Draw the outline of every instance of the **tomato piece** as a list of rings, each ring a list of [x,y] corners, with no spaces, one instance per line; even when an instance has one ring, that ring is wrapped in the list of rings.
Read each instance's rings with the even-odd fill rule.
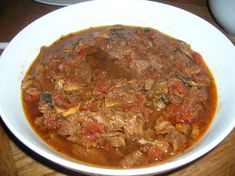
[[[83,57],[84,57],[88,54],[87,53],[85,49],[80,49],[78,52],[78,56]]]
[[[99,85],[98,90],[101,92],[105,92],[103,93],[107,92],[109,87],[107,85],[103,84],[104,85]]]
[[[197,52],[193,52],[192,55],[193,59],[196,63],[200,65],[204,63],[203,60],[202,56],[198,53]]]
[[[166,111],[167,115],[172,123],[174,124],[180,122],[184,122],[182,123],[186,122],[191,123],[194,117],[192,110],[191,112],[192,107],[191,107],[190,103],[188,103],[187,101],[185,102],[181,105],[177,104],[173,104],[173,103],[167,106]]]
[[[93,142],[96,138],[96,135],[94,134],[99,133],[103,133],[105,130],[105,128],[103,124],[97,122],[91,121],[92,122],[88,122],[83,125],[83,129],[82,133],[86,138],[92,140]]]
[[[100,83],[96,85],[97,90],[103,93],[106,93],[109,89],[110,85],[109,85],[106,83]]]
[[[181,108],[180,110],[180,105],[171,103],[171,104],[168,105],[166,109],[166,113],[168,114],[165,114],[169,117],[170,121],[174,123],[178,122],[181,117],[181,112],[180,114]]]
[[[181,80],[177,80],[173,82],[175,83],[172,84],[172,88],[179,92],[180,94],[181,92],[181,94],[186,92],[187,91],[186,87],[182,81]]]
[[[160,160],[162,156],[164,153],[164,151],[160,149],[156,146],[151,146],[147,152],[147,154],[149,161],[153,161]]]
[[[182,105],[181,107],[182,111],[181,115],[182,117],[180,118],[184,121],[182,122],[187,122],[191,123],[195,116],[195,112],[194,114],[192,110],[193,108],[191,104],[189,99],[185,99],[185,100]]]
[[[138,111],[142,112],[143,116],[147,118],[149,117],[149,113],[147,109],[147,108],[144,107],[144,103],[145,104],[147,100],[146,100],[145,96],[138,96],[137,99],[137,101],[128,103],[124,103],[119,106],[119,108],[120,108],[126,111],[127,110],[135,109],[136,110],[140,110]]]
[[[193,80],[196,82],[201,82],[203,80],[203,76],[198,75],[194,75]]]
[[[91,133],[100,133],[104,132],[104,126],[101,124],[97,122],[88,122],[87,124],[86,122],[85,128],[86,132]]]
[[[53,130],[60,128],[62,124],[62,119],[60,118],[55,117],[48,115],[44,115],[43,121],[41,125],[40,124],[40,129],[44,131]]]

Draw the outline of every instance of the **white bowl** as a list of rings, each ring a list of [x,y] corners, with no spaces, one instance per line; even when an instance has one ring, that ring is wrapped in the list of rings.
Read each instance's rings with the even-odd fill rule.
[[[222,141],[230,132],[235,127],[235,96],[231,96],[235,93],[235,71],[234,67],[235,61],[235,48],[231,42],[218,30],[212,25],[200,18],[186,11],[167,5],[150,1],[134,0],[121,0],[117,1],[107,0],[100,0],[98,1],[90,1],[66,7],[48,14],[37,20],[29,25],[20,32],[15,37],[4,51],[0,60],[0,113],[4,122],[17,138],[34,151],[45,158],[60,165],[75,171],[92,174],[109,175],[140,175],[162,173],[179,167],[198,158],[209,151]],[[100,167],[96,167],[76,162],[64,157],[53,150],[49,147],[34,133],[27,120],[22,109],[21,98],[21,81],[28,68],[37,55],[41,46],[45,45],[49,45],[63,35],[93,26],[113,25],[111,24],[119,24],[152,27],[159,30],[174,37],[185,41],[191,45],[194,51],[198,51],[202,55],[213,74],[216,81],[218,92],[218,109],[210,127],[201,140],[189,150],[185,153],[173,159],[157,165],[147,167],[130,169],[112,169]]]

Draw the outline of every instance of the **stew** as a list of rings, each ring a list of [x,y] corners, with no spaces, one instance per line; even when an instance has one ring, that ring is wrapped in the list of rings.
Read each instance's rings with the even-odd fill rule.
[[[204,134],[210,123],[216,110],[217,96],[215,82],[201,55],[191,49],[189,45],[182,41],[173,38],[151,28],[135,27],[118,25],[92,28],[64,36],[50,46],[43,46],[38,56],[26,74],[22,82],[22,99],[25,112],[33,128],[45,142],[57,151],[77,161],[101,166],[121,168],[139,167],[161,162],[182,153],[195,143]]]

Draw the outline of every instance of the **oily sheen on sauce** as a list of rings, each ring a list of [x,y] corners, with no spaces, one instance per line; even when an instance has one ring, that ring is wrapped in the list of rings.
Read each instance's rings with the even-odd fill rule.
[[[158,163],[182,153],[195,143],[205,132],[210,124],[216,109],[217,97],[215,82],[201,55],[191,49],[187,43],[164,34],[154,29],[148,28],[118,25],[114,25],[87,29],[62,37],[50,46],[43,46],[38,56],[27,72],[22,82],[22,99],[25,113],[32,127],[46,143],[59,152],[73,159],[86,163],[109,167],[124,168],[139,167]]]

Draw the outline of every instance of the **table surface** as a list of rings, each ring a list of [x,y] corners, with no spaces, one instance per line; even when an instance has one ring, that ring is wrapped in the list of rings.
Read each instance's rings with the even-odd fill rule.
[[[4,125],[0,117],[0,175],[11,176],[17,175],[20,176],[61,176],[68,175],[70,176],[81,175],[61,167],[41,157],[26,147],[12,135],[10,131]],[[171,176],[197,176],[201,175],[205,176],[209,176],[213,175],[218,176],[235,176],[235,128],[226,139],[210,152],[195,161],[188,164],[180,168],[165,174]],[[29,0],[1,0],[0,5],[0,42],[9,42],[20,30],[33,21],[43,15],[62,7],[42,4]],[[235,38],[224,31],[216,22],[211,15],[206,0],[159,0],[157,1],[173,5],[189,11],[203,18],[218,28],[235,44]]]

